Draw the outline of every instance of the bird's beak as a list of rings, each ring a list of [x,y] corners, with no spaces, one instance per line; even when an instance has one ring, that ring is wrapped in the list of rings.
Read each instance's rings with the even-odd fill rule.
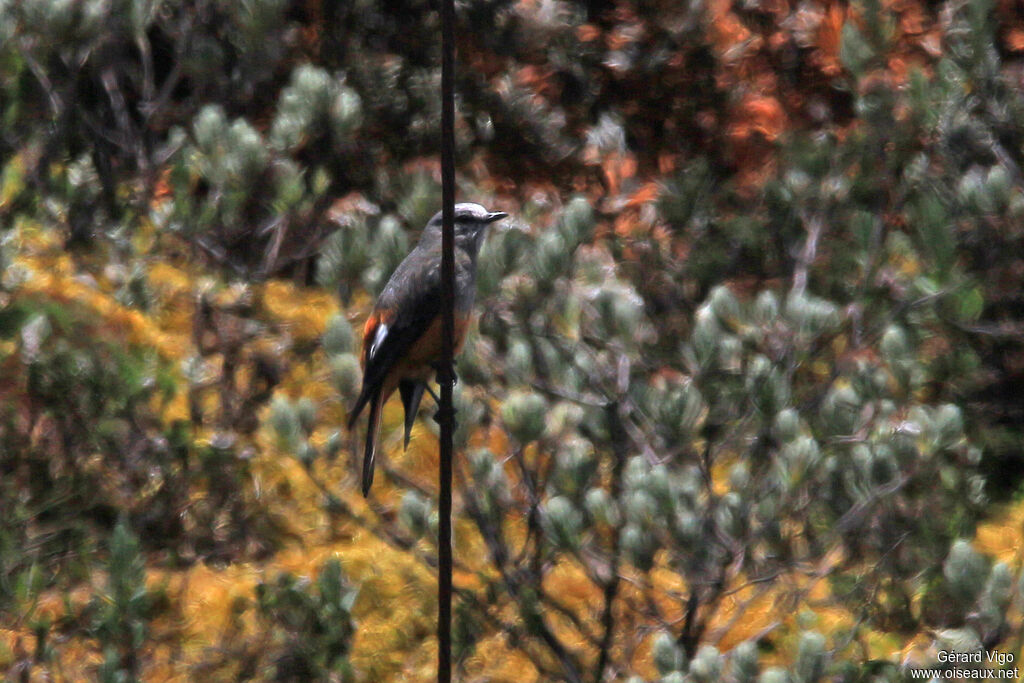
[[[486,222],[489,223],[508,217],[507,213],[499,211],[494,212],[490,212],[487,216]]]

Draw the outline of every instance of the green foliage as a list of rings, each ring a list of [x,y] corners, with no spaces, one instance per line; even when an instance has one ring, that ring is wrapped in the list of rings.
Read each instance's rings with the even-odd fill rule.
[[[539,438],[543,433],[545,426],[545,420],[548,410],[547,404],[543,397],[537,394],[524,392],[509,397],[505,402],[502,412],[502,418],[509,432],[513,436],[522,444],[526,444]]]
[[[162,548],[169,556],[187,560],[200,556],[231,557],[241,549],[273,546],[276,534],[263,512],[254,508],[247,493],[248,465],[230,446],[196,444],[183,423],[163,424],[158,415],[181,389],[174,369],[151,350],[127,343],[96,325],[95,317],[82,307],[38,296],[18,296],[0,310],[0,339],[8,349],[0,360],[4,368],[4,384],[0,392],[0,502],[0,605],[31,614],[42,592],[89,576],[91,566],[109,547],[109,597],[93,602],[88,628],[105,655],[101,679],[119,680],[138,676],[151,598],[146,592],[139,538],[146,549]]]
[[[309,65],[301,65],[293,71],[290,85],[282,90],[278,105],[278,111],[271,128],[270,139],[275,147],[284,151],[294,152],[308,138],[316,138],[329,132],[339,143],[348,139],[352,132],[359,126],[361,110],[359,96],[352,90],[334,81],[325,70]]]
[[[971,548],[969,542],[961,539],[956,541],[950,549],[950,553],[943,566],[943,574],[949,586],[951,593],[960,600],[967,604],[973,603],[985,588],[985,579],[988,572],[987,562]]]
[[[104,592],[93,599],[88,608],[92,618],[88,628],[104,657],[97,678],[105,683],[116,683],[139,680],[141,665],[141,651],[148,641],[150,626],[157,605],[156,594],[147,588],[145,578],[145,566],[138,539],[130,532],[126,523],[122,519],[115,527],[110,539],[107,586]]]
[[[91,525],[111,525],[118,509],[137,513],[140,524],[167,524],[159,518],[180,492],[170,486],[143,498],[144,507],[136,507],[123,497],[154,469],[165,472],[173,456],[153,419],[150,400],[169,400],[174,389],[155,356],[134,349],[126,350],[101,337],[96,339],[82,312],[55,303],[28,299],[8,306],[0,314],[0,338],[14,342],[16,352],[4,359],[7,379],[19,393],[7,394],[0,417],[0,459],[6,472],[23,471],[28,478],[19,484],[13,480],[5,481],[5,533],[20,546],[37,548],[34,553],[20,560],[32,564],[39,561],[49,570],[51,561],[74,547],[88,548]],[[42,544],[30,543],[33,519],[41,515],[60,520],[61,531]],[[30,427],[52,426],[52,441],[33,444],[30,439]],[[29,409],[29,424],[19,420],[18,410]],[[88,462],[94,453],[103,454],[99,461]],[[136,458],[121,458],[121,454],[135,452]],[[17,573],[17,561],[6,570]]]
[[[729,655],[731,674],[736,683],[752,683],[758,679],[758,654],[756,644],[750,641],[745,641],[734,648]]]
[[[825,648],[826,643],[825,639],[819,632],[804,632],[800,638],[795,666],[800,681],[816,681],[824,678],[828,657]]]
[[[352,609],[359,592],[350,587],[336,557],[326,561],[319,570],[315,583],[288,573],[282,573],[272,582],[259,584],[256,589],[257,606],[262,617],[271,623],[273,649],[272,656],[275,662],[275,679],[283,681],[330,680],[353,681],[355,677],[348,656],[355,631]]]
[[[542,515],[542,522],[553,542],[562,547],[569,549],[578,549],[583,518],[581,514],[570,500],[561,496],[556,496],[549,499]]]
[[[403,496],[399,515],[403,524],[415,539],[425,536],[432,526],[431,521],[432,510],[430,502],[417,492],[408,490]]]
[[[284,452],[292,454],[307,469],[312,467],[317,458],[322,457],[332,460],[338,455],[342,447],[340,432],[334,431],[324,445],[319,447],[313,444],[311,438],[317,425],[317,405],[306,396],[293,401],[279,395],[272,400],[268,421],[270,429],[275,437],[278,447]],[[344,396],[353,398],[356,385],[352,372],[358,373],[357,360],[350,354],[341,354],[331,358],[331,365],[336,387],[345,390]],[[345,372],[350,374],[339,378],[336,372]],[[353,370],[347,359],[356,363]]]
[[[355,336],[351,326],[346,318],[340,315],[335,315],[330,319],[322,341],[325,352],[332,356],[354,352]]]
[[[316,279],[321,286],[332,288],[338,288],[343,300],[348,300],[354,290],[362,287],[361,277],[371,263],[371,253],[370,248],[372,241],[365,216],[347,216],[325,240],[317,266]]]
[[[663,676],[679,671],[684,671],[686,667],[686,656],[668,633],[659,633],[655,640],[653,647],[653,659],[659,673]]]
[[[242,117],[229,122],[221,105],[207,105],[198,112],[191,126],[191,142],[181,130],[172,133],[181,149],[171,176],[178,197],[191,197],[193,201],[178,201],[161,221],[168,228],[195,240],[206,252],[236,272],[262,274],[276,271],[298,259],[309,259],[309,253],[300,251],[293,235],[305,221],[323,221],[326,193],[332,186],[332,170],[322,165],[304,168],[295,162],[311,144],[344,149],[358,128],[362,110],[358,95],[324,70],[307,64],[294,69],[290,85],[283,89],[267,139]],[[258,225],[257,240],[253,240],[252,225]]]

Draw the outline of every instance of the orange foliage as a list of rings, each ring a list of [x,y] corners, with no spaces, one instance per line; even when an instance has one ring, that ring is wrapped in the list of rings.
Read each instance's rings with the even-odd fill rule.
[[[785,128],[786,122],[786,115],[777,99],[773,97],[763,97],[751,94],[745,97],[737,108],[734,121],[729,128],[729,134],[732,142],[741,144],[747,141],[752,135],[759,135],[770,141],[775,140]]]
[[[551,78],[553,71],[549,68],[545,68],[535,65],[527,65],[518,70],[516,77],[517,82],[526,87],[532,88],[539,96],[547,98],[554,98],[558,96],[560,91],[555,79]]]
[[[1007,32],[1005,43],[1008,49],[1013,52],[1024,52],[1024,28],[1014,28]]]
[[[623,181],[635,177],[637,170],[637,162],[634,156],[626,154],[611,154],[601,163],[601,167],[609,195],[619,194]]]
[[[1021,536],[1024,531],[1024,502],[1020,502],[1009,507],[992,519],[978,527],[974,543],[976,549],[1008,564],[1012,567],[1019,566],[1024,560],[1024,547],[1020,543]]]
[[[660,191],[660,186],[656,183],[650,182],[645,184],[630,195],[625,205],[626,208],[636,208],[642,205],[656,201]]]
[[[838,2],[828,6],[816,33],[816,48],[815,57],[823,73],[831,77],[838,76],[842,70],[839,54],[841,43],[842,28],[846,18],[846,11]]]
[[[736,48],[751,38],[751,32],[731,10],[732,4],[731,0],[716,0],[709,5],[708,10],[712,31],[711,36],[713,45],[720,54],[728,59],[729,55],[737,55]]]
[[[590,42],[598,39],[601,35],[601,29],[598,27],[591,24],[583,24],[578,27],[576,33],[578,39],[582,42]]]

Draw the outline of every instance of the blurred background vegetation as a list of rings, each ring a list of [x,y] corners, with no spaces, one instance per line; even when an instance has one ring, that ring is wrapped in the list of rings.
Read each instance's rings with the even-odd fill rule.
[[[459,362],[456,506],[457,676],[466,681],[897,681],[944,649],[1022,651],[1024,440],[1024,15],[1009,0],[651,0],[468,0],[457,4],[459,198],[511,212],[480,254],[479,321]],[[429,680],[433,675],[436,442],[427,409],[404,453],[397,402],[385,411],[382,464],[370,501],[358,495],[353,438],[341,428],[360,380],[358,331],[374,297],[438,206],[439,24],[431,3],[299,0],[0,0],[0,668],[11,680]]]

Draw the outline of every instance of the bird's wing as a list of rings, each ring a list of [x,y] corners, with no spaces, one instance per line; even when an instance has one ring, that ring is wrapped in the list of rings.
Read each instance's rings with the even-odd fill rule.
[[[440,292],[439,255],[432,249],[428,250],[417,247],[396,269],[381,294],[364,328],[363,355],[364,375],[361,393],[350,413],[349,421],[351,425],[376,389],[382,386],[387,374],[406,353],[412,344],[420,338],[441,311]]]

